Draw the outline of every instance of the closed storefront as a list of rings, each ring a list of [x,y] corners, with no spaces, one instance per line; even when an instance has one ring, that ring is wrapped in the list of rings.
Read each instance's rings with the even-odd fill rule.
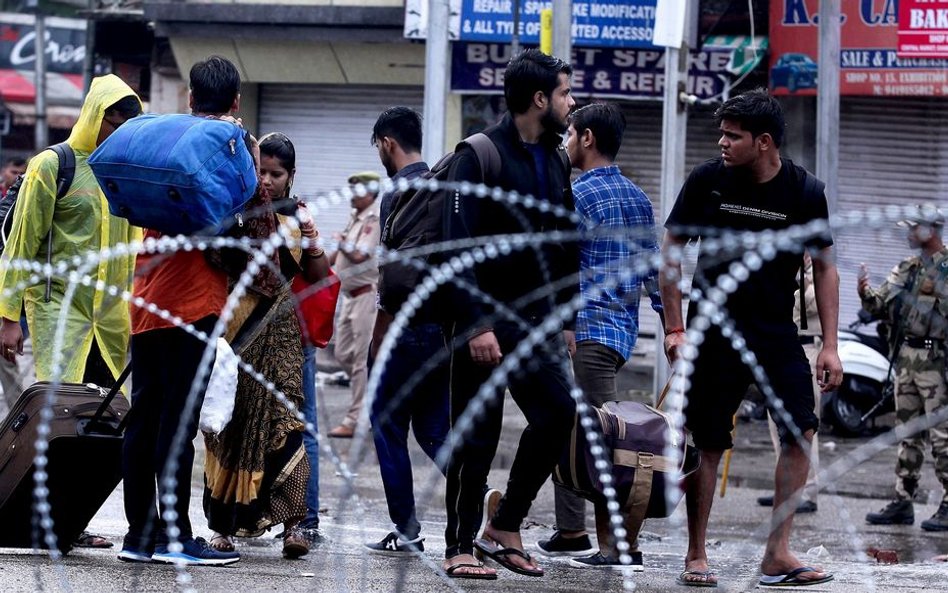
[[[932,202],[945,208],[948,191],[948,177],[944,165],[948,156],[948,98],[927,98],[844,97],[841,103],[839,172],[839,212],[846,214],[893,206],[898,207]],[[879,285],[892,267],[911,252],[903,230],[887,222],[880,229],[864,225],[843,229],[836,235],[841,281],[841,325],[845,326],[855,319],[860,306],[855,288],[859,264],[865,262],[871,268],[873,285]]]
[[[260,89],[259,104],[259,130],[261,134],[276,131],[284,132],[294,144],[297,154],[297,171],[292,191],[313,205],[319,229],[326,236],[343,230],[351,210],[348,202],[337,193],[348,186],[347,179],[352,173],[368,170],[377,171],[382,178],[386,178],[375,147],[370,144],[372,129],[379,114],[390,106],[405,105],[420,111],[423,101],[423,89],[419,87],[388,87],[349,85],[289,85],[263,84]]]

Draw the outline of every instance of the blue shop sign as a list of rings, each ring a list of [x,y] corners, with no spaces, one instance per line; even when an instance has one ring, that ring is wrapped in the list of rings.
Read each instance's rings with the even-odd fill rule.
[[[574,48],[572,58],[573,71],[572,86],[574,95],[631,99],[661,98],[664,90],[665,53],[659,50],[616,49],[610,48]],[[503,75],[511,54],[510,45],[454,42],[452,52],[452,90],[461,93],[491,94],[503,92]],[[732,53],[729,49],[694,51],[689,55],[689,74],[687,92],[701,99],[719,99],[727,93],[734,77],[729,69]]]
[[[591,47],[625,47],[651,48],[657,0],[573,0],[572,5],[572,37],[574,46]],[[460,31],[460,40],[505,43],[512,41],[514,29],[514,10],[515,0],[462,0]],[[540,11],[553,7],[550,0],[519,0],[520,13],[519,30],[521,44],[539,45]]]

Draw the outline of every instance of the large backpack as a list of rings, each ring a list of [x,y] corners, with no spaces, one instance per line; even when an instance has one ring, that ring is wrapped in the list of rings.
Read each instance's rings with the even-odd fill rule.
[[[239,214],[256,189],[257,181],[255,164],[246,144],[246,131],[231,122],[183,114],[163,115],[147,114],[129,120],[116,130],[93,152],[88,161],[109,203],[112,214],[129,220],[132,224],[168,234],[218,233],[232,215]]]
[[[47,149],[52,151],[57,155],[58,163],[56,182],[56,200],[62,199],[70,189],[75,175],[76,163],[74,151],[66,142],[51,146]],[[0,254],[4,251],[12,231],[14,213],[25,175],[20,175],[7,191],[0,201]],[[52,250],[52,235],[51,230],[47,235],[47,264],[51,264]],[[45,297],[46,302],[50,301],[51,278],[47,278]]]
[[[414,182],[413,187],[396,195],[391,212],[385,222],[380,241],[387,249],[400,251],[435,244],[444,240],[447,235],[448,218],[445,210],[449,202],[446,198],[460,190],[436,189],[423,185],[423,181],[449,182],[457,152],[466,145],[472,148],[480,165],[482,181],[488,185],[499,176],[501,169],[501,157],[497,148],[487,135],[479,132],[463,140],[454,151],[441,158],[432,169]],[[380,266],[379,297],[381,308],[394,315],[427,274],[427,266],[431,256],[416,256],[413,262],[390,262]]]
[[[639,402],[606,402],[601,408],[592,408],[601,431],[603,450],[610,465],[609,471],[630,541],[638,535],[645,518],[667,517],[674,511],[683,494],[677,483],[669,490],[669,474],[676,466],[680,479],[697,469],[699,458],[696,450],[687,445],[683,430],[674,430],[667,416],[655,408]],[[583,428],[577,415],[568,445],[553,473],[554,482],[597,504],[606,505],[603,484]],[[677,463],[668,456],[669,446],[676,450]]]

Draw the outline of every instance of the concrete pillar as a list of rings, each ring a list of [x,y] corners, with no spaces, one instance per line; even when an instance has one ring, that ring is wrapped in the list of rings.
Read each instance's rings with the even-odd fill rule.
[[[437,158],[448,152],[453,151],[456,146],[462,139],[462,95],[457,93],[449,93],[446,100],[445,113],[444,144],[443,149]],[[435,162],[428,162],[429,166],[433,166]]]
[[[160,114],[183,113],[188,113],[188,90],[187,85],[178,74],[161,73],[156,69],[152,69],[150,92],[150,102],[146,107],[147,111]]]
[[[259,83],[253,83],[241,82],[241,96],[239,116],[242,119],[244,128],[258,138],[263,134],[277,130],[259,130]]]

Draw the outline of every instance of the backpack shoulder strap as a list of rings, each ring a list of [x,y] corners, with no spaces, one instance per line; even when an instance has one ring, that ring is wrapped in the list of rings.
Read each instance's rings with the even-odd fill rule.
[[[72,148],[65,142],[51,146],[50,148],[58,157],[59,163],[57,175],[57,199],[62,199],[69,190],[74,179],[76,166],[75,154]]]
[[[481,132],[472,135],[461,142],[470,145],[474,151],[481,167],[482,177],[485,183],[489,180],[495,180],[499,175],[502,167],[501,156],[494,142],[485,134]]]
[[[57,189],[56,200],[62,199],[68,192],[74,179],[76,166],[75,154],[72,148],[65,142],[51,146],[50,148],[57,156],[58,160],[57,181]],[[52,265],[52,252],[53,248],[52,239],[52,230],[51,228],[46,237],[47,243],[47,265]],[[49,303],[51,299],[51,276],[47,276],[44,297],[45,302]]]
[[[816,199],[823,195],[825,191],[825,183],[809,172],[804,170],[803,197],[808,200]]]

